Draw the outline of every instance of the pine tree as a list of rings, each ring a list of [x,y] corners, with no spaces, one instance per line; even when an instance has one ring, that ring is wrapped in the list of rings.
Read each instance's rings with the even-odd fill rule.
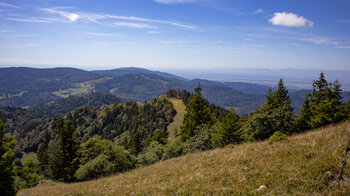
[[[309,93],[304,100],[304,102],[302,106],[302,108],[296,122],[296,126],[300,132],[301,131],[312,129],[311,128],[311,119],[313,115],[311,111],[310,102],[311,96]]]
[[[236,114],[234,109],[232,109],[223,119],[220,123],[218,129],[217,133],[213,135],[211,140],[212,142],[213,147],[221,147],[234,143],[239,143],[241,140],[241,135],[239,131],[241,127],[239,116]]]
[[[273,132],[279,131],[285,134],[290,134],[288,133],[294,132],[295,117],[293,113],[293,110],[290,104],[291,103],[290,99],[288,95],[288,90],[284,86],[283,80],[280,79],[277,90],[273,92],[270,88],[266,97],[267,99],[266,103],[256,110],[251,113],[251,117],[244,125],[241,130],[245,135],[246,139],[251,140],[261,139],[265,139],[269,137],[275,133]]]
[[[209,104],[203,97],[201,92],[202,90],[199,83],[197,87],[195,89],[195,94],[190,98],[189,103],[186,107],[186,113],[184,116],[184,122],[181,128],[180,137],[181,135],[182,140],[186,140],[195,135],[194,130],[200,126],[205,124],[212,125],[214,122],[214,118],[210,111]]]
[[[5,130],[6,126],[0,119],[0,189],[1,195],[7,196],[8,195],[15,195],[14,180],[13,176],[14,178],[13,166],[11,162],[11,158],[15,155],[14,154],[11,149],[16,143],[13,139],[13,137],[5,137],[6,133]]]
[[[324,73],[321,73],[319,79],[313,82],[313,91],[312,96],[310,100],[310,109],[313,116],[310,120],[310,124],[312,128],[317,128],[329,124],[333,123],[337,123],[347,118],[346,117],[345,106],[341,102],[342,97],[341,96],[341,84],[337,80],[333,83],[329,83],[325,80]]]
[[[49,151],[50,155],[51,154],[49,162],[52,178],[57,179],[63,178],[64,182],[70,182],[74,181],[74,176],[77,166],[74,160],[77,156],[77,150],[78,146],[73,134],[74,134],[75,130],[71,121],[65,121],[62,117],[58,122],[55,131],[57,138],[57,144],[53,145]]]

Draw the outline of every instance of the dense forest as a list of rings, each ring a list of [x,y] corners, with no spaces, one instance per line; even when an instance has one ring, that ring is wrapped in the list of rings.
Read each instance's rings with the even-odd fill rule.
[[[34,186],[40,180],[47,178],[70,182],[87,180],[120,172],[150,164],[189,153],[251,141],[268,139],[272,142],[282,140],[287,135],[298,133],[332,124],[341,122],[350,118],[350,101],[344,102],[342,98],[341,84],[337,81],[329,82],[325,79],[325,75],[321,73],[319,78],[312,83],[313,90],[305,96],[300,114],[296,115],[293,110],[289,93],[281,78],[275,90],[269,89],[267,93],[265,103],[246,116],[240,117],[232,106],[227,110],[210,103],[204,98],[201,87],[203,83],[198,83],[193,93],[179,89],[169,89],[164,95],[149,102],[139,103],[132,101],[117,103],[121,99],[112,98],[106,95],[97,96],[93,94],[80,96],[96,96],[96,99],[84,98],[91,101],[73,101],[82,99],[72,98],[66,104],[75,103],[77,107],[67,113],[64,109],[66,105],[59,102],[52,105],[48,104],[34,107],[30,110],[8,108],[2,112],[2,117],[7,121],[8,128],[0,121],[1,147],[2,158],[0,164],[7,179],[0,187],[5,187],[10,184],[14,185],[12,189],[7,191],[9,195],[21,188]],[[186,111],[180,131],[175,139],[169,140],[168,136],[167,127],[174,119],[176,112],[168,98],[174,98],[181,99],[186,106]],[[24,161],[22,152],[36,152],[34,156]],[[25,120],[14,120],[14,116],[32,119],[27,125]],[[103,104],[104,99],[116,102],[108,105]],[[57,115],[53,112],[39,112],[44,109],[58,111]],[[5,133],[9,132],[18,134],[15,138]],[[101,106],[92,105],[91,100],[97,100],[96,104]]]

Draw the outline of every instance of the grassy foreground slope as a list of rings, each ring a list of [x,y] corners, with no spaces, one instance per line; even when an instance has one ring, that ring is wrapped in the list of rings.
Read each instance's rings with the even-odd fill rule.
[[[168,98],[168,99],[173,105],[177,113],[175,117],[174,118],[173,122],[169,124],[167,128],[169,135],[169,139],[173,139],[177,136],[176,135],[180,130],[180,128],[183,123],[183,118],[186,111],[186,107],[182,100],[180,99],[172,98]]]
[[[350,195],[350,184],[349,179],[350,173],[349,164],[344,168],[344,182],[339,185],[335,179],[337,179],[337,168],[344,158],[343,151],[347,144],[350,137],[350,121],[341,124],[289,137],[285,140],[271,144],[265,141],[249,143],[187,155],[182,157],[172,159],[125,173],[86,182],[68,184],[49,182],[30,189],[21,190],[17,195],[137,195],[186,195],[190,194],[201,195],[264,195],[276,189],[271,195],[312,195],[315,191],[316,195],[330,194],[335,195]],[[263,184],[266,188],[258,190]]]

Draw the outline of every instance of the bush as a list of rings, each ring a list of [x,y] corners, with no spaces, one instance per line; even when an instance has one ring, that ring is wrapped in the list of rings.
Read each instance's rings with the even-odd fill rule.
[[[108,156],[102,154],[89,161],[85,164],[79,167],[80,168],[76,171],[75,176],[77,179],[78,180],[87,180],[97,178],[101,176],[105,176],[110,174],[113,173],[115,166],[114,164],[108,161]]]
[[[269,144],[272,144],[273,142],[282,141],[280,140],[285,140],[287,136],[288,135],[283,134],[282,132],[276,131],[269,139]]]
[[[169,159],[175,157],[181,156],[183,154],[184,148],[184,142],[180,139],[182,138],[178,137],[171,141],[165,146],[163,156],[163,160]]]
[[[123,147],[114,145],[111,141],[101,139],[98,135],[88,140],[80,145],[79,154],[79,169],[75,172],[75,176],[79,180],[87,180],[92,178],[96,178],[100,176],[104,176],[113,173],[122,172],[134,168],[135,164],[135,158],[127,151]]]
[[[151,164],[161,160],[162,156],[164,152],[164,146],[158,142],[157,141],[153,141],[143,152],[138,155],[137,160],[139,166]]]
[[[213,126],[207,125],[202,125],[193,132],[196,134],[185,142],[184,153],[184,154],[196,152],[210,149],[212,148],[212,144],[211,140],[212,136],[216,131],[216,130]]]

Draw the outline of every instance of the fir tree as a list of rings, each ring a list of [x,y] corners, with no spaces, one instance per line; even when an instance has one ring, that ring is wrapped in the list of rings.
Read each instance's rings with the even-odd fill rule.
[[[75,130],[72,123],[61,118],[59,120],[55,130],[58,141],[56,145],[53,146],[50,152],[51,156],[49,161],[51,172],[53,178],[58,179],[62,178],[66,182],[70,182],[74,180],[74,176],[77,166],[74,160],[77,156],[77,150],[78,146],[73,134]]]
[[[313,91],[312,96],[310,100],[310,109],[313,116],[310,120],[310,124],[312,128],[317,128],[329,124],[333,123],[337,123],[345,119],[346,119],[345,107],[341,102],[342,97],[341,96],[341,84],[337,80],[333,83],[329,83],[326,81],[323,73],[321,73],[319,79],[313,82]]]
[[[184,116],[184,122],[181,128],[181,132],[180,135],[183,140],[186,140],[194,136],[195,132],[194,134],[195,129],[202,125],[206,124],[211,125],[214,123],[214,118],[210,111],[209,104],[203,97],[201,92],[202,90],[199,83],[197,87],[195,88],[195,92],[192,96],[189,101],[189,103],[186,107],[186,113]]]
[[[239,143],[241,140],[241,135],[239,131],[241,127],[239,116],[236,114],[234,109],[232,109],[223,119],[220,123],[218,129],[217,133],[213,135],[211,140],[212,142],[213,147],[222,147],[232,143]]]
[[[269,89],[266,103],[256,110],[251,113],[251,118],[246,122],[242,128],[242,132],[244,132],[246,139],[251,140],[261,139],[265,139],[271,136],[274,132],[279,131],[283,133],[288,134],[294,131],[294,124],[295,119],[292,108],[290,104],[291,103],[290,99],[288,95],[288,90],[284,86],[283,80],[281,79],[278,84],[278,89],[274,92],[270,89]]]
[[[311,119],[313,115],[311,111],[310,102],[311,96],[309,93],[304,100],[304,102],[302,106],[302,108],[296,122],[296,126],[299,130],[300,131],[308,130],[311,129]]]

